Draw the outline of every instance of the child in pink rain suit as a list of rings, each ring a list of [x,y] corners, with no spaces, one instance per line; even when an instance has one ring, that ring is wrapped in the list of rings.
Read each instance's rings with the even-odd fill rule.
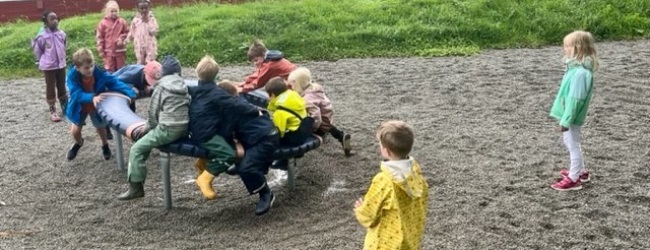
[[[147,62],[156,60],[157,52],[157,44],[156,35],[158,31],[158,23],[150,10],[151,4],[149,0],[138,0],[137,3],[138,14],[133,19],[131,23],[127,41],[133,41],[136,58],[138,64],[146,64]]]
[[[119,5],[114,1],[108,1],[104,7],[105,15],[98,25],[96,32],[97,49],[103,60],[104,66],[107,71],[111,73],[116,71],[125,65],[126,55],[126,50],[125,41],[129,32],[129,28],[126,21],[119,16]]]

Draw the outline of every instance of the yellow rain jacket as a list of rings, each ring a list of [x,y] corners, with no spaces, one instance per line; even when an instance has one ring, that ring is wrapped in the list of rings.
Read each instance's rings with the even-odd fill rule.
[[[364,244],[364,250],[387,249],[421,249],[422,238],[424,233],[428,204],[428,186],[421,172],[419,165],[412,157],[406,160],[394,161],[385,161],[381,163],[381,172],[374,177],[371,185],[363,200],[363,204],[354,210],[357,219],[364,227],[368,228]]]
[[[272,118],[273,122],[280,132],[280,136],[283,137],[286,132],[298,130],[301,122],[301,118],[307,117],[306,105],[304,99],[296,92],[292,90],[286,90],[286,91],[277,96],[270,99],[267,109],[273,113]],[[278,109],[276,108],[280,106],[293,111],[300,115],[300,118],[284,110]]]

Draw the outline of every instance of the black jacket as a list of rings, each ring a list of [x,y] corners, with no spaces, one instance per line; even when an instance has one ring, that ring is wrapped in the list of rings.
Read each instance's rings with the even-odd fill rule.
[[[211,81],[199,81],[198,86],[189,88],[191,99],[189,111],[190,118],[189,127],[190,138],[197,143],[207,142],[215,135],[220,135],[229,143],[233,144],[233,134],[238,123],[243,119],[252,119],[259,116],[259,110],[242,98],[232,96],[224,90]]]
[[[253,117],[249,116],[241,117],[235,129],[237,139],[241,142],[245,149],[246,149],[255,145],[262,141],[265,137],[274,134],[279,134],[278,130],[270,118],[268,113],[261,116]]]

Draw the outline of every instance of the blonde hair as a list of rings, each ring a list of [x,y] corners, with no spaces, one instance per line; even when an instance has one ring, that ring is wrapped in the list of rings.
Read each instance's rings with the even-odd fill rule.
[[[250,61],[256,57],[264,57],[267,51],[268,51],[266,47],[262,41],[258,39],[257,39],[252,42],[252,43],[249,48],[247,55]]]
[[[214,81],[219,72],[219,67],[217,63],[212,56],[208,55],[205,55],[200,61],[197,65],[195,70],[200,80],[207,81]]]
[[[299,67],[291,72],[288,77],[288,81],[292,86],[293,90],[302,95],[303,91],[309,87],[312,82],[312,78],[310,70],[304,67]]]
[[[230,94],[234,96],[238,96],[238,92],[237,87],[236,87],[234,82],[230,80],[223,80],[219,82],[218,85],[220,87]]]
[[[109,1],[104,5],[103,12],[106,16],[110,15],[110,10],[112,9],[116,9],[118,12],[119,14],[119,5],[116,1],[112,0],[110,1]]]
[[[94,57],[91,51],[87,48],[82,48],[80,49],[79,49],[73,54],[72,59],[74,65],[79,67],[85,65],[94,63]]]
[[[598,69],[598,61],[597,54],[595,46],[595,40],[590,32],[579,30],[571,33],[565,36],[563,40],[564,45],[568,45],[574,48],[571,57],[572,58],[580,62],[584,62],[588,58],[592,60],[594,72]]]
[[[402,121],[396,120],[393,120],[382,123],[377,132],[377,138],[380,142],[382,146],[387,149],[393,154],[397,157],[401,158],[405,158],[409,155],[413,145],[414,139],[414,134],[412,129],[409,125]]]

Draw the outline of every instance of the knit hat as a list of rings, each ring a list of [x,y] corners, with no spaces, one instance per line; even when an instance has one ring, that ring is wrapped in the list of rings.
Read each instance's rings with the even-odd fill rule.
[[[163,59],[161,63],[162,65],[162,75],[164,76],[168,75],[175,74],[181,75],[181,67],[180,63],[178,59],[171,55],[166,55]]]
[[[145,65],[144,70],[144,75],[145,79],[150,86],[154,86],[161,77],[162,79],[162,65],[156,61],[150,61]]]

